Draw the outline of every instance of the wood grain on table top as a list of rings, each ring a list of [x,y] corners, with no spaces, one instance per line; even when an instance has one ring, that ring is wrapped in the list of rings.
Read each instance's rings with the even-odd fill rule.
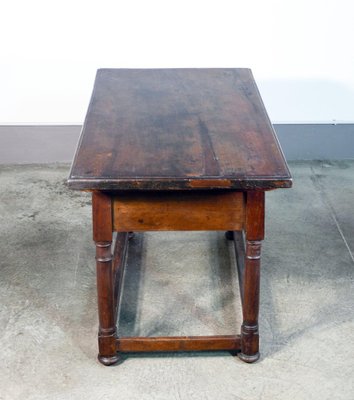
[[[224,188],[262,190],[291,186],[291,176],[250,70],[246,69],[100,69],[97,73],[92,96],[68,182],[70,188],[86,190],[149,190],[209,189]]]

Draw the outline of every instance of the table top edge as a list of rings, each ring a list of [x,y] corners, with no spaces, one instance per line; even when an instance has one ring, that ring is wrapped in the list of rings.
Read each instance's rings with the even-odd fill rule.
[[[198,190],[202,189],[207,190],[221,189],[240,190],[268,190],[282,188],[291,188],[293,181],[291,175],[279,177],[252,177],[252,179],[237,179],[229,177],[218,178],[214,177],[192,178],[161,178],[157,179],[145,178],[137,178],[133,180],[130,178],[116,178],[112,179],[98,178],[90,178],[74,177],[70,176],[67,180],[67,185],[70,189],[79,190],[86,190],[90,191],[99,190],[167,190]]]

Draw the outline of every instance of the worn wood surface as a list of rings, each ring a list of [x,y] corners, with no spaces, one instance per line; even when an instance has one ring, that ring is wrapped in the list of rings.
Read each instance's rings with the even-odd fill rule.
[[[137,231],[185,230],[240,230],[244,228],[245,214],[245,204],[243,192],[228,191],[191,192],[182,191],[162,192],[141,192],[137,193],[127,192],[121,192],[113,196],[113,230],[122,232]]]
[[[157,190],[230,188],[247,189],[268,189],[291,186],[291,177],[252,75],[250,69],[149,69],[145,70],[123,69],[102,69],[97,72],[93,93],[68,182],[71,188],[89,190],[97,189],[106,190],[139,189]]]
[[[291,186],[291,177],[251,73],[249,69],[201,69],[121,70],[106,69],[98,71],[93,94],[68,182],[71,188],[93,191],[93,233],[96,244],[97,281],[99,322],[99,361],[107,366],[119,361],[119,352],[217,350],[241,350],[238,357],[247,362],[255,362],[259,356],[259,339],[258,326],[261,242],[264,237],[264,199],[266,190]],[[121,289],[122,275],[129,232],[148,230],[228,230],[227,238],[235,240],[242,301],[243,320],[241,335],[227,336],[175,337],[145,337],[117,338],[116,315]],[[114,254],[111,249],[113,231],[118,231]],[[245,244],[241,231],[245,231]]]
[[[97,289],[98,307],[99,327],[98,338],[99,350],[98,359],[105,365],[110,365],[116,363],[119,357],[116,351],[115,339],[116,337],[115,298],[114,279],[114,269],[112,252],[111,248],[112,240],[112,219],[111,198],[104,193],[94,192],[92,197],[93,217],[93,236],[96,246],[96,269]]]
[[[117,339],[117,351],[124,352],[154,352],[197,351],[206,351],[225,350],[233,351],[240,350],[240,335],[221,335],[219,336],[202,336],[168,337],[123,337]]]
[[[258,322],[260,289],[260,272],[261,250],[261,244],[264,237],[265,201],[265,192],[252,191],[254,192],[247,192],[246,209],[246,223],[245,232],[246,238],[244,264],[243,279],[243,300],[242,304],[243,316],[243,321],[241,329],[241,352],[238,356],[246,362],[255,362],[259,357],[259,339]]]
[[[104,193],[96,191],[92,195],[92,213],[93,235],[93,240],[96,242],[112,242],[112,233],[113,229],[112,222],[112,201],[110,196]]]

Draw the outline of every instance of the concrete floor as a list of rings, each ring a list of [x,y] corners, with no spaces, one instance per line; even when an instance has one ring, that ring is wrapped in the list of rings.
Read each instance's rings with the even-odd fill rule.
[[[25,166],[0,166],[0,331],[1,345],[0,368],[0,399],[147,399],[224,399],[354,399],[354,161],[334,162],[299,162],[290,164],[294,179],[294,189],[273,191],[267,194],[267,231],[263,248],[260,323],[262,357],[257,364],[247,365],[226,352],[153,355],[128,355],[120,366],[106,368],[96,361],[96,337],[97,325],[94,250],[91,235],[90,198],[88,194],[70,191],[64,186],[69,165]],[[125,335],[231,334],[240,322],[240,311],[231,244],[226,242],[221,232],[198,233],[152,233],[136,236],[130,247],[120,319],[120,332]]]

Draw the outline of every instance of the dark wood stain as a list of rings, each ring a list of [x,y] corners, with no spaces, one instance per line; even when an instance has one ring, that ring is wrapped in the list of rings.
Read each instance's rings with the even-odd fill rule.
[[[116,344],[118,352],[165,352],[188,351],[234,351],[240,349],[241,339],[239,335],[221,335],[219,336],[196,336],[174,337],[124,337],[118,338]]]
[[[201,183],[206,180],[229,182],[227,187],[231,189],[259,189],[263,190],[291,186],[291,177],[276,137],[254,81],[251,71],[247,69],[164,69],[150,70],[128,69],[100,69],[97,73],[92,96],[68,182],[71,188],[89,190],[176,190],[180,189],[187,190],[207,186]]]
[[[121,352],[223,350],[240,351],[238,356],[246,362],[255,362],[259,357],[259,336],[258,327],[261,245],[264,238],[265,190],[291,186],[292,180],[274,132],[270,123],[250,70],[244,69],[98,70],[92,97],[68,183],[71,188],[92,191],[93,237],[96,244],[96,259],[99,329],[98,339],[99,349],[98,360],[105,365],[111,365],[119,361]],[[119,337],[116,328],[125,258],[127,254],[128,241],[133,230],[228,230],[226,237],[235,241],[242,305],[243,321],[240,335],[219,336],[147,337]],[[112,255],[113,230],[118,232]]]
[[[211,139],[209,135],[208,129],[204,121],[199,118],[199,127],[202,146],[204,158],[204,171],[205,175],[210,176],[220,176],[220,170],[217,157],[216,156]]]

